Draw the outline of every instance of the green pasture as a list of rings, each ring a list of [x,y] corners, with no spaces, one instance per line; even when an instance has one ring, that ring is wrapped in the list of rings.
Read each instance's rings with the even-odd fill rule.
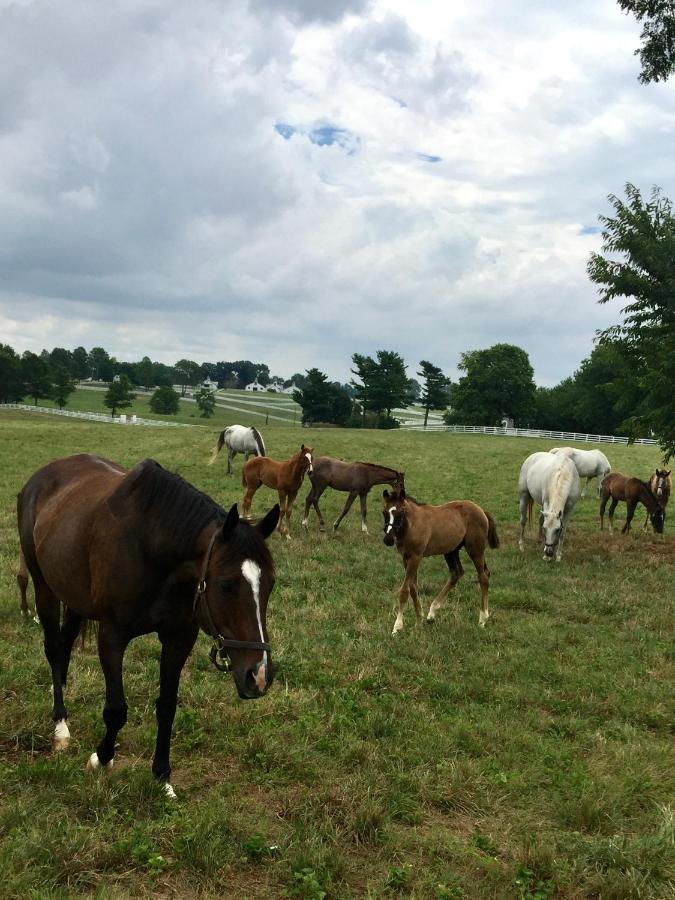
[[[209,665],[207,637],[201,636],[184,673],[171,751],[177,802],[168,801],[150,777],[160,647],[154,636],[136,640],[127,652],[125,684],[130,712],[111,775],[87,775],[83,766],[102,734],[103,681],[93,642],[75,651],[66,701],[73,740],[67,754],[52,755],[50,681],[38,625],[21,622],[14,576],[18,550],[14,497],[31,472],[52,458],[86,450],[130,465],[150,455],[226,505],[241,500],[240,456],[234,478],[225,478],[225,460],[206,466],[219,428],[243,416],[223,410],[202,429],[123,427],[0,410],[0,897],[99,897],[366,898],[666,898],[675,896],[673,692],[673,583],[675,579],[675,511],[662,539],[642,530],[642,509],[629,537],[598,532],[595,490],[580,502],[572,518],[562,564],[544,563],[532,532],[525,555],[516,549],[517,476],[521,460],[547,442],[503,437],[301,428],[272,424],[262,429],[270,455],[285,458],[304,440],[319,454],[377,461],[406,471],[407,490],[425,502],[471,497],[496,516],[502,547],[487,554],[492,574],[489,623],[478,628],[479,589],[470,567],[434,626],[415,627],[411,608],[402,635],[391,638],[396,596],[403,570],[396,552],[382,544],[379,488],[370,495],[369,535],[361,535],[356,506],[336,534],[300,529],[301,501],[291,518],[292,542],[270,539],[278,574],[267,617],[279,674],[267,697],[251,703],[238,700],[232,680]],[[645,478],[660,460],[656,448],[606,446],[613,468]],[[425,610],[448,571],[440,558],[422,565],[419,582]],[[340,511],[345,496],[327,491],[322,504],[328,522]],[[262,488],[254,498],[254,514],[268,509],[276,498]]]

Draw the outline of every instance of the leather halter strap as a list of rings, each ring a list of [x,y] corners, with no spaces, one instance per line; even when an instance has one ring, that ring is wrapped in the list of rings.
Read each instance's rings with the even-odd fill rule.
[[[209,655],[215,667],[222,671],[228,671],[230,667],[227,651],[229,649],[243,649],[271,651],[271,645],[264,641],[245,641],[223,637],[218,630],[213,620],[206,596],[207,583],[206,577],[214,545],[220,529],[216,528],[211,538],[205,554],[199,579],[196,587],[192,610],[196,612],[198,604],[207,628],[207,632],[214,642]]]

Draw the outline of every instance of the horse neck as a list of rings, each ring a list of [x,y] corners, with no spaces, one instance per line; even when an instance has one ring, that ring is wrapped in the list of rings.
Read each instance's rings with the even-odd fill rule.
[[[639,492],[640,498],[649,513],[656,511],[660,505],[657,499],[652,492],[650,486],[640,481],[639,484]]]
[[[399,478],[399,474],[393,470],[386,467],[368,464],[365,469],[370,487],[379,484],[387,483],[391,484]]]
[[[303,474],[302,467],[303,451],[299,451],[288,460],[286,464],[294,480],[299,483],[302,479]]]

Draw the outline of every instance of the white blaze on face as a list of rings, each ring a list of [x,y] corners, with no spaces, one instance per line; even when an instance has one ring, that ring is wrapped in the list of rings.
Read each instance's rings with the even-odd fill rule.
[[[388,533],[393,529],[394,523],[394,514],[396,511],[396,507],[394,506],[388,510],[389,514],[389,523],[386,527],[385,532]]]
[[[307,459],[309,464],[308,469],[309,473],[313,473],[313,469],[312,458],[311,454],[307,452],[306,454],[305,452],[305,456]]]
[[[263,630],[261,618],[259,590],[260,592],[260,586],[261,570],[259,565],[250,559],[245,559],[241,566],[242,573],[244,577],[250,584],[255,604],[257,621],[259,626],[260,641],[264,642]],[[255,678],[258,688],[261,692],[265,689],[268,660],[268,652],[264,651],[261,665]]]

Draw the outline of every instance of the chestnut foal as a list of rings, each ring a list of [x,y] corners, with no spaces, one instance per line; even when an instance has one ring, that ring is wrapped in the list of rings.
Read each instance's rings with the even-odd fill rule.
[[[283,534],[290,540],[290,518],[294,502],[306,473],[312,474],[313,470],[312,449],[302,444],[300,450],[289,459],[281,462],[265,456],[261,456],[250,459],[244,464],[242,471],[242,484],[245,489],[243,501],[243,516],[248,519],[253,497],[261,485],[277,490],[281,512],[279,520],[279,532]]]

